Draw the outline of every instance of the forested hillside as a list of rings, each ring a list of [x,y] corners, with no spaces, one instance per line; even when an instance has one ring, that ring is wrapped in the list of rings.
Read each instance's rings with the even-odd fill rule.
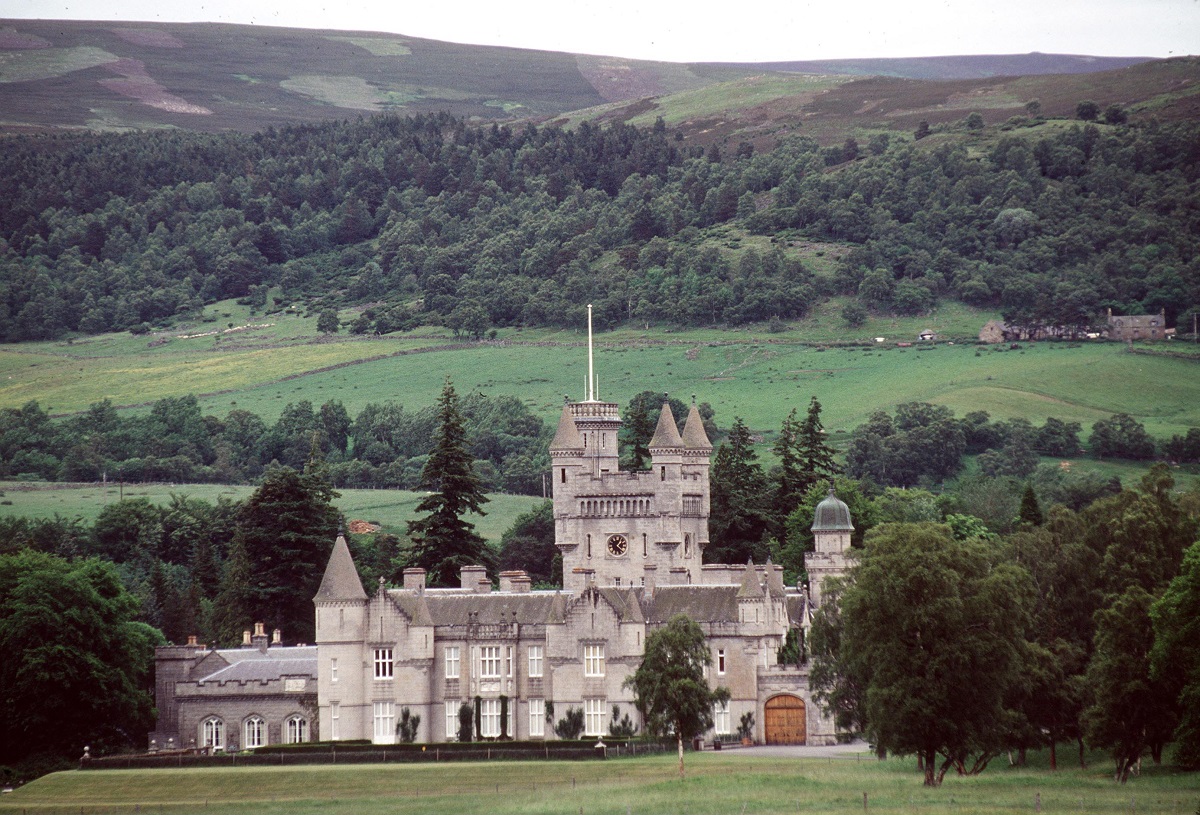
[[[1200,194],[1200,125],[1043,122],[1033,117],[995,134],[969,115],[960,127],[919,139],[876,136],[827,148],[800,136],[769,152],[681,149],[664,126],[474,128],[447,115],[407,118],[390,116],[242,134],[145,134],[14,138],[0,159],[2,294],[0,329],[9,341],[148,327],[230,296],[265,306],[268,287],[279,285],[286,300],[323,305],[370,304],[353,330],[385,332],[426,322],[478,332],[490,326],[579,324],[584,303],[593,302],[601,327],[628,321],[726,325],[803,315],[815,299],[832,292],[856,294],[864,308],[918,314],[943,297],[1001,309],[1012,320],[1086,327],[1108,307],[1119,313],[1166,310],[1169,324],[1200,301]],[[833,277],[816,277],[786,249],[796,237],[852,245]],[[778,237],[775,251],[763,255],[714,238],[724,226]]]

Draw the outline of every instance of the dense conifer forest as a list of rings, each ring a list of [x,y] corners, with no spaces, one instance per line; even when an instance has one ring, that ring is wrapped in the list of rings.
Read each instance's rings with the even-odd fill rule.
[[[0,336],[13,341],[152,327],[232,296],[265,305],[269,287],[312,307],[368,305],[350,328],[364,334],[439,323],[475,336],[493,326],[578,325],[583,304],[594,303],[599,327],[632,321],[684,325],[728,325],[802,317],[817,299],[834,293],[856,295],[862,308],[882,313],[917,314],[946,298],[995,309],[1017,324],[1086,328],[1111,307],[1115,313],[1165,312],[1171,326],[1200,304],[1200,124],[1122,123],[1117,110],[1108,121],[1070,123],[1022,117],[993,132],[967,117],[961,127],[823,146],[804,136],[791,137],[766,153],[745,144],[705,150],[678,140],[662,125],[475,127],[448,115],[391,116],[271,129],[252,135],[160,132],[12,137],[0,159]],[[782,247],[798,238],[849,245],[833,276],[815,275]],[[776,238],[774,251],[727,250],[706,237],[722,224]]]

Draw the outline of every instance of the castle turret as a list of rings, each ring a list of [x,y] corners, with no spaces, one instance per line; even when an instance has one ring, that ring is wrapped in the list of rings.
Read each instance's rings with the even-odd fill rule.
[[[356,666],[361,662],[361,643],[366,635],[366,614],[368,599],[355,566],[344,535],[338,534],[314,602],[316,613],[316,640],[319,647],[317,664],[319,709],[319,731],[335,741],[343,737],[339,727],[348,726],[347,732],[356,733],[366,719],[367,702],[363,697],[361,687],[352,682],[339,682],[339,667]],[[341,712],[336,720],[331,711],[336,708]]]
[[[817,505],[811,529],[814,536],[814,551],[805,556],[805,564],[809,575],[811,603],[818,609],[822,603],[824,582],[829,578],[843,576],[848,566],[847,556],[851,547],[851,534],[854,530],[848,506],[838,498],[831,486],[826,498]]]

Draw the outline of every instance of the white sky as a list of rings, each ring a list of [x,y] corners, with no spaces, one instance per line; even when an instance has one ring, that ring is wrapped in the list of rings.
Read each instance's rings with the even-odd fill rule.
[[[569,0],[443,0],[439,2],[367,2],[355,0],[0,0],[0,18],[23,18],[181,22],[215,22],[327,29],[382,31],[461,43],[496,45],[669,61],[774,61],[811,59],[1025,53],[1029,52],[1162,57],[1200,54],[1200,0],[858,0],[766,0],[756,3],[682,3],[677,0],[608,0],[574,3]]]

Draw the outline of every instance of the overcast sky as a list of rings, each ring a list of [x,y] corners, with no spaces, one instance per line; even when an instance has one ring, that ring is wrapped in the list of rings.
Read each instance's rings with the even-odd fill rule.
[[[0,17],[177,22],[200,21],[328,29],[383,31],[461,43],[496,45],[669,61],[770,61],[866,57],[895,57],[1042,52],[1118,56],[1166,57],[1200,53],[1200,0],[860,0],[854,3],[835,0],[766,0],[762,2],[681,3],[674,0],[605,0],[577,3],[566,0],[454,0],[438,2],[365,2],[357,0],[0,0]]]

